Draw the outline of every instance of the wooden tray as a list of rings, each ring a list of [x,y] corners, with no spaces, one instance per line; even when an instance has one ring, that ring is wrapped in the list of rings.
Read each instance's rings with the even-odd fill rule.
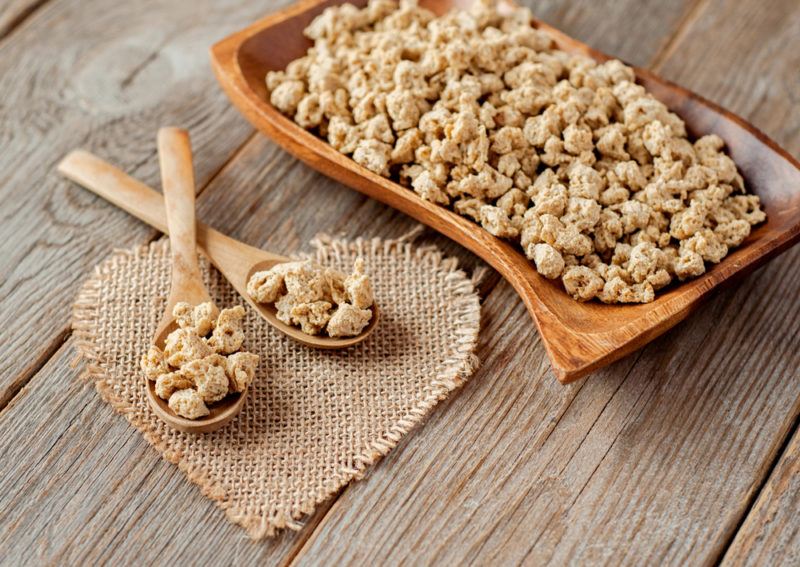
[[[531,262],[511,243],[495,238],[478,225],[445,208],[421,199],[416,193],[362,167],[286,117],[268,103],[265,79],[266,71],[282,69],[312,45],[301,32],[326,7],[341,4],[344,0],[306,0],[265,18],[215,44],[210,51],[216,77],[233,103],[256,128],[313,168],[424,223],[471,250],[500,272],[518,292],[536,323],[556,375],[565,384],[633,352],[682,320],[720,285],[745,275],[800,240],[800,164],[761,132],[737,116],[692,93],[643,69],[636,69],[638,81],[685,120],[691,137],[715,133],[723,138],[750,191],[757,193],[768,216],[767,222],[757,227],[743,244],[699,278],[663,290],[652,303],[639,305],[605,305],[598,302],[580,303],[568,297],[559,284],[539,276]],[[553,36],[559,48],[603,61],[610,58],[536,20],[533,25]],[[470,3],[464,0],[422,0],[420,4],[438,13]],[[351,3],[364,6],[366,0],[358,0]]]

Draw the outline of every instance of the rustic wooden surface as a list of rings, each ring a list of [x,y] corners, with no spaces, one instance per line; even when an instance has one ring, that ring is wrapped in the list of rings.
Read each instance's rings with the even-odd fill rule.
[[[760,494],[750,514],[746,517],[731,546],[724,556],[723,565],[742,565],[759,563],[765,565],[796,565],[800,563],[800,526],[797,519],[797,512],[800,508],[800,434],[796,431],[790,443]]]
[[[205,48],[218,38],[286,2],[111,2],[107,0],[14,0],[0,9],[0,172],[0,322],[4,329],[0,358],[0,455],[0,549],[9,564],[298,563],[545,563],[581,562],[645,564],[796,564],[800,553],[797,521],[800,395],[800,249],[790,251],[727,291],[664,337],[587,380],[565,387],[556,384],[525,309],[508,286],[492,274],[483,282],[482,367],[466,385],[370,473],[319,509],[301,531],[253,544],[89,388],[77,380],[68,322],[69,304],[82,280],[113,248],[151,241],[157,233],[54,175],[54,164],[69,150],[83,145],[151,185],[159,187],[155,143],[157,126],[175,124],[191,129],[197,163],[199,218],[250,244],[288,253],[300,249],[318,230],[351,235],[395,237],[414,227],[413,221],[313,172],[253,132],[229,106],[211,76]],[[800,152],[799,10],[793,0],[580,1],[571,3],[526,1],[546,21],[603,50],[653,69],[746,117],[797,156]],[[468,270],[481,264],[476,258],[445,239],[427,232],[423,237],[462,259]]]

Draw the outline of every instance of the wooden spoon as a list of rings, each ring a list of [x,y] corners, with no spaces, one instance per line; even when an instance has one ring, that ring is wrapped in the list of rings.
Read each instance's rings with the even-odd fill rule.
[[[172,314],[177,302],[186,302],[193,306],[213,301],[204,284],[198,261],[196,237],[195,202],[195,185],[189,137],[187,131],[176,128],[161,128],[158,133],[158,148],[167,221],[169,230],[172,265],[171,287],[164,313],[154,335],[153,343],[163,351],[168,334],[179,328]],[[223,427],[240,413],[247,395],[247,389],[240,393],[229,395],[209,407],[210,415],[193,420],[176,415],[165,401],[155,393],[155,382],[147,380],[147,397],[156,414],[164,421],[174,428],[187,433],[207,433]]]
[[[272,326],[298,342],[315,348],[328,349],[340,349],[350,347],[366,339],[375,330],[379,317],[379,310],[376,303],[371,308],[373,313],[370,324],[356,337],[336,338],[309,335],[279,320],[274,306],[256,303],[247,293],[247,284],[251,275],[292,259],[250,246],[227,236],[201,223],[196,223],[197,244],[204,252],[211,262],[250,306],[254,309]],[[157,192],[101,159],[87,152],[78,150],[70,153],[58,164],[58,171],[64,176],[114,204],[165,234],[169,233],[163,197]]]
[[[568,297],[559,284],[545,279],[516,247],[489,234],[476,224],[447,209],[422,199],[416,193],[364,168],[285,116],[269,104],[264,77],[268,71],[284,69],[289,62],[305,54],[312,42],[301,33],[308,24],[328,6],[343,4],[344,0],[305,0],[263,19],[215,44],[211,50],[212,65],[221,85],[233,103],[254,126],[311,167],[434,228],[482,257],[508,280],[522,298],[538,328],[555,373],[561,382],[570,382],[641,347],[681,321],[718,287],[746,274],[800,240],[800,164],[768,138],[740,118],[690,92],[641,69],[636,69],[638,81],[686,121],[691,136],[717,133],[727,142],[729,153],[741,170],[749,190],[758,194],[769,219],[754,230],[748,240],[700,277],[662,291],[652,303],[640,305],[607,305],[597,302],[580,303]],[[610,58],[536,20],[532,25],[552,35],[558,48],[604,61]],[[472,0],[420,0],[420,5],[438,14],[470,5]],[[351,0],[352,5],[364,6],[367,0]]]

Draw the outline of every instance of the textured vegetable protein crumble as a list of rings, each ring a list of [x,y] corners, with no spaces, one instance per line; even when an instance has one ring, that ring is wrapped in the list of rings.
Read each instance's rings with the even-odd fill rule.
[[[243,392],[252,381],[260,356],[241,350],[245,336],[240,324],[245,313],[243,306],[238,306],[220,311],[211,302],[193,306],[181,301],[173,309],[173,315],[179,328],[167,335],[163,352],[158,346],[151,346],[141,360],[141,366],[147,379],[155,382],[156,395],[167,401],[169,408],[178,415],[193,420],[210,414],[208,405],[220,401],[228,395]]]
[[[275,304],[278,319],[287,324],[297,326],[306,334],[315,335],[325,332],[332,338],[356,336],[368,325],[373,315],[374,296],[370,281],[364,270],[364,261],[360,258],[355,261],[353,274],[348,276],[336,270],[325,268],[310,261],[287,262],[279,264],[270,269],[253,274],[247,285],[247,292],[257,303]]]
[[[656,291],[673,282],[699,276],[750,235],[751,226],[766,220],[757,196],[745,193],[743,180],[716,134],[689,141],[684,122],[635,82],[634,71],[616,59],[603,63],[557,49],[550,35],[532,28],[530,11],[524,7],[499,11],[495,1],[481,0],[465,11],[452,11],[439,17],[409,1],[372,0],[364,10],[347,4],[326,9],[304,32],[314,43],[305,56],[266,76],[270,103],[372,172],[395,179],[428,200],[449,207],[481,224],[490,234],[517,242],[542,276],[561,280],[568,294],[579,301],[598,299],[607,303],[641,303],[653,301]]]

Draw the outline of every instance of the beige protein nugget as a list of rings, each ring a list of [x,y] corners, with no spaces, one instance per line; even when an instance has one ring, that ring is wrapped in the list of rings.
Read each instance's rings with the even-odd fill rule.
[[[259,361],[259,356],[242,350],[244,335],[242,320],[245,314],[244,308],[240,306],[220,311],[210,302],[194,306],[181,302],[174,307],[173,314],[179,327],[167,336],[163,353],[157,346],[151,346],[141,359],[140,364],[147,379],[155,382],[154,388],[157,396],[168,401],[169,408],[178,415],[194,420],[209,414],[208,405],[216,403],[228,395],[243,392],[252,381]]]
[[[354,264],[354,270],[349,276],[335,270],[321,266],[311,261],[281,263],[268,270],[253,274],[248,283],[248,293],[258,302],[275,304],[277,318],[284,323],[298,327],[306,334],[313,335],[325,333],[334,338],[356,336],[368,325],[372,317],[372,307],[375,301],[371,281],[366,273],[364,259],[358,258]]]

